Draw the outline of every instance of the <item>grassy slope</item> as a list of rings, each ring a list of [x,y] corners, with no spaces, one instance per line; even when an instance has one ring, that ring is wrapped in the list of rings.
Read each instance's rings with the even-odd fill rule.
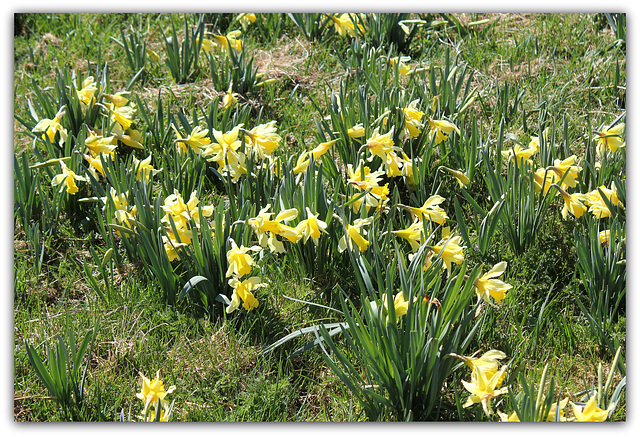
[[[321,298],[319,286],[288,272],[269,271],[270,293],[258,311],[224,320],[209,322],[163,309],[152,279],[135,267],[117,273],[117,293],[109,306],[96,299],[87,285],[79,260],[89,261],[88,242],[67,225],[50,241],[41,273],[37,276],[21,229],[15,228],[15,348],[14,415],[18,421],[43,421],[63,419],[30,367],[21,341],[26,338],[36,345],[60,332],[68,321],[79,335],[91,329],[98,318],[101,326],[90,364],[87,388],[91,405],[78,420],[112,420],[121,410],[137,412],[138,370],[150,376],[159,368],[168,385],[177,385],[175,420],[216,421],[350,420],[350,394],[324,364],[319,350],[312,350],[293,360],[286,358],[296,345],[287,346],[272,356],[259,356],[259,350],[290,331],[327,315],[315,314],[282,296],[309,300]],[[503,15],[495,25],[477,28],[463,39],[454,32],[447,32],[442,45],[433,50],[431,62],[441,61],[444,46],[449,45],[473,68],[480,102],[473,108],[489,131],[494,131],[495,84],[514,84],[527,90],[522,105],[528,112],[528,122],[535,126],[539,102],[546,101],[548,111],[559,119],[567,117],[572,148],[580,146],[587,116],[593,125],[611,121],[624,106],[624,93],[609,90],[615,72],[614,59],[625,60],[618,50],[605,50],[614,38],[607,30],[595,28],[593,15]],[[587,340],[587,328],[571,302],[570,294],[579,288],[573,274],[575,260],[562,250],[573,234],[559,219],[545,227],[539,239],[547,243],[511,260],[509,281],[515,285],[498,318],[490,321],[479,341],[479,348],[498,347],[517,359],[535,381],[546,363],[552,363],[551,370],[565,395],[578,391],[594,381],[597,363],[611,359]],[[310,103],[310,98],[324,106],[324,93],[337,84],[339,65],[325,45],[306,42],[289,22],[283,20],[285,36],[248,34],[246,44],[254,53],[262,72],[279,80],[272,90],[257,96],[267,119],[275,119],[291,153],[312,146],[315,136],[314,117],[322,117]],[[24,110],[23,99],[31,97],[31,79],[44,86],[50,84],[57,68],[87,69],[85,59],[95,61],[99,55],[110,61],[112,88],[123,89],[131,74],[111,36],[118,38],[121,20],[145,27],[148,22],[132,14],[126,17],[97,15],[29,17],[28,24],[33,33],[15,39],[16,114]],[[152,98],[160,87],[171,87],[175,96],[173,102],[189,107],[212,91],[205,75],[189,86],[174,86],[165,67],[155,66],[152,79],[144,86],[135,85],[132,91]],[[550,287],[554,296],[548,304],[549,311],[559,311],[566,326],[547,318],[536,349],[532,349],[531,331]],[[167,23],[166,15],[152,18],[148,39],[155,42],[154,51],[162,51],[157,21]],[[16,152],[25,149],[30,143],[25,135],[17,133],[14,144]],[[459,15],[462,23],[486,17]],[[521,133],[522,123],[513,121],[513,133]],[[494,255],[508,249],[498,243]],[[624,420],[624,407],[615,416]]]

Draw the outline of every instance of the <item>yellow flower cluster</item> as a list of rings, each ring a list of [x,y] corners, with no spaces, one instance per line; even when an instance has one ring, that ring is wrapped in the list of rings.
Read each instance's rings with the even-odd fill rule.
[[[142,382],[141,391],[135,396],[144,402],[143,415],[138,417],[144,421],[151,422],[156,421],[154,405],[160,401],[160,417],[158,421],[163,422],[169,422],[172,412],[172,405],[170,406],[166,400],[166,396],[174,391],[176,387],[172,386],[165,390],[164,382],[160,378],[160,371],[158,370],[153,381],[146,377],[140,371],[140,375]]]

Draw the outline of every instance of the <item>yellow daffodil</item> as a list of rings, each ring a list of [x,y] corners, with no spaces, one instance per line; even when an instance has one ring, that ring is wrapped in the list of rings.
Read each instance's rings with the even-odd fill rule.
[[[251,24],[255,22],[256,20],[256,15],[253,13],[239,13],[236,18],[241,24],[244,30]]]
[[[226,277],[230,277],[233,275],[240,277],[251,273],[255,262],[251,256],[247,252],[251,251],[258,252],[262,249],[258,246],[246,247],[242,245],[238,247],[233,239],[229,239],[231,245],[231,249],[227,251],[227,260],[229,265],[226,273]]]
[[[562,210],[562,214],[563,220],[567,218],[569,212],[577,218],[579,218],[587,211],[587,207],[584,203],[587,199],[587,195],[579,193],[570,194],[555,184],[552,185],[559,191],[562,196],[564,201],[564,205]]]
[[[168,196],[161,207],[166,215],[160,220],[164,223],[170,224],[169,216],[172,218],[177,228],[188,228],[189,221],[193,218],[198,228],[200,225],[200,215],[198,206],[199,200],[196,196],[197,192],[193,190],[187,203],[185,203],[179,191],[174,188],[174,193]],[[212,215],[214,209],[213,205],[201,206],[203,217],[209,217]]]
[[[243,131],[245,134],[246,147],[253,149],[261,159],[272,155],[274,151],[278,148],[282,139],[281,136],[276,133],[276,121],[271,121],[265,124],[261,124],[248,131]]]
[[[60,192],[61,192],[66,188],[68,194],[76,194],[79,190],[75,182],[76,180],[81,181],[86,181],[86,178],[78,175],[67,167],[63,161],[60,162],[62,173],[57,175],[52,178],[51,185],[56,186],[61,185]]]
[[[401,75],[405,76],[411,73],[411,69],[410,68],[406,63],[410,61],[411,58],[407,56],[403,56],[399,57],[394,57],[389,59],[389,62],[393,68],[397,63],[398,65],[398,70]]]
[[[402,316],[406,315],[408,311],[409,301],[405,300],[402,290],[394,296],[393,306],[394,304],[395,318],[395,322],[398,322]],[[389,309],[387,297],[383,297],[383,301],[384,315],[385,313],[388,321]]]
[[[506,354],[499,350],[493,349],[484,353],[482,356],[475,358],[475,355],[480,351],[476,351],[472,356],[462,356],[452,353],[450,355],[462,360],[472,371],[472,372],[477,371],[483,372],[487,378],[491,378],[498,370],[500,364],[498,360],[506,359]],[[501,385],[502,380],[497,382]]]
[[[597,404],[597,395],[594,394],[583,407],[573,403],[573,412],[577,422],[602,422],[607,419],[609,414],[613,407],[613,405],[609,406],[610,407],[605,410],[600,409]]]
[[[263,209],[261,209],[256,217],[248,219],[247,223],[255,232],[262,247],[269,247],[272,252],[280,253],[284,252],[284,245],[275,236],[281,236],[287,239],[293,243],[297,242],[300,236],[296,229],[283,223],[293,220],[298,216],[298,209],[293,208],[282,211],[276,215],[275,219],[271,219],[272,212],[267,212],[271,208],[271,204],[267,204]]]
[[[366,144],[361,147],[361,149],[366,148],[372,153],[366,160],[371,161],[376,156],[380,157],[383,162],[387,162],[387,155],[391,152],[397,151],[401,152],[401,148],[394,146],[393,135],[394,128],[392,127],[390,131],[383,135],[379,135],[379,128],[376,128],[369,139],[368,139]]]
[[[599,239],[602,245],[603,244],[607,248],[610,243],[611,236],[610,234],[610,230],[604,230],[599,233]]]
[[[560,401],[559,404],[555,402],[552,404],[548,414],[544,421],[548,421],[551,422],[555,421],[556,411],[559,411],[558,415],[561,422],[567,421],[564,410],[568,404],[569,398],[567,397]],[[542,395],[542,402],[544,403],[545,399],[545,395]]]
[[[159,375],[160,371],[158,370],[154,379],[150,380],[144,376],[141,371],[139,374],[142,379],[142,385],[141,392],[135,395],[145,403],[144,412],[146,412],[149,406],[154,404],[159,400],[163,401],[167,394],[169,394],[174,391],[176,387],[172,386],[165,390],[164,382],[161,380]]]
[[[362,123],[358,123],[352,127],[347,130],[347,134],[350,138],[355,139],[361,138],[365,135],[365,131],[364,127]]]
[[[88,137],[85,140],[85,145],[87,148],[90,155],[97,158],[101,154],[108,154],[112,159],[115,155],[115,151],[117,147],[116,140],[114,136],[103,137],[102,135],[97,134],[93,132],[90,132]]]
[[[134,156],[132,159],[132,165],[135,172],[136,170],[136,179],[140,181],[143,179],[148,181],[150,177],[160,172],[163,169],[155,169],[151,164],[152,153],[150,153],[148,157],[141,161]]]
[[[599,190],[595,189],[587,193],[584,202],[586,205],[590,206],[589,211],[597,218],[603,218],[610,217],[611,213]],[[624,207],[624,206],[617,196],[617,191],[613,182],[610,189],[603,185],[603,186],[598,187],[613,206],[617,206]]]
[[[112,201],[115,209],[114,216],[118,224],[131,229],[135,220],[135,216],[137,211],[136,206],[130,207],[127,200],[128,192],[118,193],[114,187],[110,187],[109,195],[99,199],[104,203],[103,210],[107,207],[109,198]],[[116,232],[120,235],[119,231]]]
[[[507,415],[507,414],[500,411],[496,411],[501,420],[501,422],[520,422],[519,418],[516,412],[515,411],[510,414],[512,415]]]
[[[548,193],[555,179],[555,173],[548,169],[542,168],[537,169],[533,175],[534,179],[534,190],[537,195],[543,190],[545,195]]]
[[[177,138],[175,141],[178,146],[179,150],[185,153],[187,152],[187,146],[191,147],[196,153],[200,153],[204,151],[209,144],[211,144],[211,140],[208,136],[208,129],[201,129],[201,127],[197,126],[192,129],[192,131],[187,138],[182,138],[181,136],[173,124],[172,125]]]
[[[625,130],[625,123],[621,123],[603,132],[596,132],[597,136],[595,137],[597,149],[597,154],[601,157],[606,149],[612,152],[616,152],[620,148],[625,146],[625,142],[622,137]]]
[[[418,250],[420,246],[425,241],[424,228],[424,224],[420,221],[416,221],[407,228],[402,230],[392,231],[392,233],[399,237],[406,239],[410,243],[411,247],[414,252]]]
[[[228,282],[233,289],[231,304],[227,307],[226,312],[230,313],[236,310],[242,302],[244,308],[249,311],[258,307],[259,302],[255,297],[252,292],[258,288],[267,286],[267,283],[261,283],[261,278],[256,276],[241,280],[234,276]]]
[[[82,89],[77,90],[77,94],[78,98],[83,105],[88,106],[92,106],[95,101],[94,95],[97,90],[97,87],[93,76],[88,76],[81,84]]]
[[[363,237],[363,233],[365,236],[367,231],[362,228],[371,224],[373,220],[373,216],[365,219],[356,219],[353,225],[347,224],[345,225],[346,229],[346,234],[339,240],[338,247],[339,252],[343,252],[348,246],[350,250],[353,250],[353,241],[357,246],[359,251],[364,252],[369,246],[370,242]]]
[[[358,15],[354,14],[344,13],[340,15],[329,15],[329,18],[333,21],[336,32],[341,36],[348,36],[353,37],[356,33],[356,23],[352,19],[352,15]],[[358,22],[357,25],[358,29],[363,33],[365,32],[364,26]]]
[[[431,195],[420,208],[401,205],[400,206],[411,212],[412,216],[424,220],[425,218],[438,224],[443,224],[448,218],[446,212],[441,207],[437,206],[446,200],[446,199],[438,195]]]
[[[573,155],[563,160],[556,159],[553,166],[548,168],[554,172],[557,181],[560,181],[564,177],[561,187],[565,189],[568,187],[575,187],[577,184],[576,178],[578,177],[582,167],[575,165],[576,155]]]
[[[222,102],[222,106],[225,110],[226,109],[233,106],[238,102],[237,98],[238,94],[233,92],[232,89],[232,84],[230,84],[228,89],[224,95],[223,98]]]
[[[173,232],[173,228],[169,226],[163,228],[167,234],[162,236],[163,245],[169,261],[173,261],[179,257],[176,248],[178,247],[190,245],[192,241],[193,234],[190,229],[182,228],[177,228],[177,235]]]
[[[531,156],[539,151],[538,144],[537,142],[531,141],[527,148],[522,147],[519,143],[514,143],[513,147],[507,150],[502,150],[502,155],[509,160],[513,160],[518,167],[524,161],[528,163],[532,163]]]
[[[213,129],[213,134],[215,141],[208,145],[203,154],[207,159],[209,161],[216,162],[221,170],[227,163],[238,162],[239,160],[239,154],[237,151],[241,146],[241,142],[238,138],[240,130],[244,124],[239,124],[230,131],[226,133]]]
[[[327,224],[323,221],[318,219],[319,214],[313,214],[309,208],[310,207],[306,207],[307,219],[302,220],[296,227],[295,230],[301,237],[305,243],[311,237],[316,247],[322,232],[326,233]]]
[[[148,48],[145,48],[145,51],[148,56],[155,62],[160,62],[161,60],[160,56],[154,51]]]
[[[53,120],[44,118],[40,120],[32,130],[32,132],[45,132],[42,137],[44,140],[44,134],[53,144],[55,137],[56,133],[60,133],[58,143],[62,144],[66,142],[67,136],[67,131],[61,124],[62,118],[65,113],[63,106],[57,113]]]
[[[488,272],[475,280],[474,284],[476,288],[476,293],[479,299],[483,299],[488,303],[490,296],[494,298],[496,302],[501,302],[505,297],[507,291],[513,287],[513,286],[502,281],[494,278],[503,274],[507,266],[507,262],[502,261],[493,266]]]
[[[462,238],[459,236],[454,236],[450,238],[441,240],[437,245],[430,247],[433,254],[442,258],[444,263],[443,268],[444,266],[449,274],[451,271],[451,264],[454,263],[460,265],[464,260],[464,255],[463,251],[466,247],[460,245]]]
[[[466,408],[476,403],[481,403],[485,414],[492,415],[491,399],[507,392],[507,387],[499,388],[505,376],[507,366],[505,365],[488,379],[484,372],[480,371],[476,368],[476,372],[472,372],[471,382],[462,381],[464,386],[471,394],[467,400],[463,407]]]
[[[238,51],[242,50],[242,40],[238,39],[241,35],[241,31],[238,30],[229,32],[226,36],[220,35],[213,35],[212,38],[213,45],[220,47],[226,52],[227,52],[232,48]]]
[[[424,112],[417,109],[417,105],[420,99],[416,99],[411,102],[407,107],[402,109],[404,115],[403,136],[411,138],[414,138],[420,135],[423,127],[422,118],[424,116]]]
[[[372,172],[368,166],[361,167],[359,166],[354,170],[351,164],[347,164],[347,170],[348,178],[347,182],[355,187],[360,191],[371,190],[362,197],[358,198],[361,194],[355,194],[351,199],[357,199],[351,204],[355,212],[359,211],[362,203],[364,201],[367,212],[371,206],[380,210],[388,201],[389,188],[387,183],[384,186],[378,185],[385,173],[380,170]]]
[[[105,159],[112,159],[110,154],[102,153],[99,156],[95,157],[85,154],[81,154],[84,158],[89,164],[89,170],[93,177],[97,179],[98,178],[97,173],[105,177],[105,172],[102,163],[101,156]]]
[[[439,145],[442,141],[446,140],[451,132],[455,132],[460,136],[460,132],[457,126],[453,123],[446,120],[433,120],[429,118],[428,121],[430,128],[429,136],[428,137],[429,141],[433,141],[435,137],[435,145]]]

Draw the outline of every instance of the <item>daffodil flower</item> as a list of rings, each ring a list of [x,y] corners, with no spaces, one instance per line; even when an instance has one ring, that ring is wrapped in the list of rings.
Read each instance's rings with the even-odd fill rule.
[[[226,277],[230,277],[233,275],[240,277],[251,273],[255,262],[251,256],[247,252],[251,251],[258,252],[262,249],[258,246],[246,247],[242,245],[238,247],[233,239],[229,239],[231,245],[231,249],[227,251],[227,260],[229,265],[226,273]]]
[[[373,220],[373,216],[365,219],[356,219],[352,225],[348,224],[345,225],[346,233],[339,241],[338,245],[338,249],[341,254],[348,246],[350,250],[353,250],[353,243],[355,243],[360,252],[364,252],[369,246],[370,242],[363,237],[363,233],[365,236],[367,231],[362,228],[371,224]]]
[[[552,185],[559,191],[562,196],[564,201],[564,205],[561,213],[564,220],[567,218],[569,212],[577,218],[579,218],[587,211],[587,207],[584,203],[587,199],[587,195],[579,193],[570,194],[555,184]]]
[[[365,131],[364,127],[362,123],[358,123],[352,127],[347,130],[347,134],[350,138],[355,139],[361,138],[365,135]]]
[[[389,59],[389,62],[392,67],[395,67],[396,64],[398,64],[398,70],[401,75],[405,76],[410,74],[412,72],[411,71],[410,67],[405,63],[409,62],[411,58],[407,56],[402,56],[400,57],[394,57]]]
[[[598,407],[597,402],[597,395],[594,394],[583,407],[573,403],[573,412],[577,422],[602,422],[607,419],[609,414],[613,407],[611,404],[605,411]]]
[[[402,205],[398,205],[411,212],[412,216],[421,220],[427,219],[438,224],[443,224],[448,218],[446,212],[441,207],[437,206],[446,200],[446,199],[438,195],[431,195],[420,208]]]
[[[548,193],[555,179],[555,173],[548,169],[542,168],[537,169],[533,175],[534,179],[534,190],[537,195],[543,190],[545,195]]]
[[[104,159],[112,159],[110,154],[101,153],[99,157],[94,157],[86,154],[82,154],[83,158],[88,162],[89,166],[89,170],[93,177],[97,179],[99,174],[105,177],[105,172],[102,163],[101,157],[104,157]]]
[[[326,233],[327,223],[318,219],[319,214],[313,214],[310,209],[306,206],[307,218],[303,220],[296,226],[295,230],[301,237],[306,244],[308,238],[312,238],[314,245],[318,246],[319,239],[322,232]]]
[[[596,132],[597,136],[595,137],[597,149],[597,154],[600,156],[604,155],[604,151],[607,149],[612,152],[616,152],[620,148],[625,146],[625,141],[621,138],[625,130],[625,123],[621,123],[605,131],[599,132],[601,131]]]
[[[603,218],[611,216],[611,212],[609,209],[600,192],[600,190],[613,206],[617,206],[624,207],[624,206],[617,196],[617,191],[613,182],[610,189],[603,185],[598,188],[587,193],[585,198],[584,203],[590,207],[589,210],[596,218]]]
[[[71,170],[65,165],[63,161],[60,162],[62,173],[54,176],[51,182],[51,186],[56,186],[61,185],[60,192],[61,192],[66,188],[68,194],[76,194],[79,190],[75,182],[76,180],[81,181],[86,181],[85,177],[76,175],[76,173]]]
[[[496,302],[501,302],[505,297],[507,291],[513,287],[513,286],[502,281],[494,278],[503,274],[507,266],[507,262],[502,261],[493,266],[487,273],[476,279],[474,283],[478,299],[483,299],[488,303],[490,296],[494,298]]]
[[[554,172],[557,181],[563,180],[561,186],[564,190],[568,187],[575,187],[577,184],[576,177],[578,179],[579,173],[583,168],[575,164],[577,156],[573,155],[563,160],[558,159],[554,160],[554,165],[547,168]]]
[[[190,245],[192,241],[193,234],[191,230],[182,227],[176,228],[177,232],[177,236],[173,231],[173,227],[165,227],[164,229],[167,234],[166,236],[162,236],[163,245],[169,261],[171,262],[179,257],[176,248],[178,247]]]
[[[237,150],[241,147],[242,143],[238,138],[240,130],[243,124],[239,124],[230,131],[226,133],[213,129],[213,136],[216,141],[209,144],[203,153],[207,160],[218,164],[219,169],[222,169],[227,163],[234,162],[238,162],[239,158]]]
[[[168,196],[161,207],[165,211],[165,216],[160,220],[164,223],[170,223],[169,215],[172,218],[177,228],[187,228],[189,221],[193,218],[196,225],[199,229],[200,223],[200,215],[198,206],[199,200],[196,196],[197,192],[193,190],[187,203],[185,203],[181,195],[177,189],[174,189],[174,193]],[[203,216],[208,217],[212,215],[214,209],[213,205],[201,206]]]
[[[347,36],[354,37],[356,32],[355,30],[356,24],[352,19],[351,14],[347,13],[344,13],[338,16],[333,15],[329,15],[329,18],[333,21],[336,32],[341,36]],[[361,33],[365,33],[365,29],[362,24],[358,23],[357,26]]]
[[[428,121],[430,128],[429,136],[428,137],[429,141],[433,141],[435,136],[435,146],[447,139],[451,132],[455,132],[460,136],[460,132],[457,126],[453,123],[446,120],[433,120],[429,118]]]
[[[193,128],[191,133],[189,134],[187,138],[182,138],[180,134],[177,130],[173,124],[172,125],[177,138],[175,142],[178,146],[179,150],[185,153],[187,152],[187,146],[191,147],[196,153],[200,153],[204,151],[209,144],[211,144],[211,140],[208,136],[208,129],[201,129],[201,127],[197,126]]]
[[[361,147],[361,149],[367,148],[371,153],[367,159],[369,162],[376,156],[380,157],[383,162],[387,162],[387,155],[391,152],[397,151],[402,152],[400,148],[394,145],[393,136],[394,128],[392,127],[390,131],[383,135],[379,135],[379,128],[376,128],[369,139],[368,139],[366,144]]]
[[[163,169],[155,169],[151,164],[152,153],[148,157],[141,161],[134,156],[132,159],[132,165],[135,172],[136,170],[136,179],[140,181],[143,179],[148,181],[150,177],[160,172]]]
[[[252,292],[258,288],[267,286],[267,283],[262,283],[260,277],[255,276],[242,280],[241,280],[234,276],[228,282],[233,289],[231,304],[227,307],[226,312],[230,313],[236,310],[242,302],[244,308],[249,311],[258,307],[259,302],[255,297]]]
[[[238,94],[233,92],[232,91],[232,82],[224,95],[221,103],[223,108],[226,109],[233,106],[238,102],[237,98]]]
[[[424,112],[417,109],[417,105],[420,99],[416,99],[411,102],[407,107],[402,109],[404,117],[403,132],[403,136],[411,138],[414,138],[420,135],[423,127],[422,118],[424,116]]]
[[[444,263],[443,268],[444,266],[449,274],[451,271],[451,264],[454,263],[460,265],[464,260],[464,255],[463,251],[465,247],[460,245],[462,238],[459,236],[454,236],[450,238],[441,240],[437,245],[430,247],[433,254],[442,258]]]
[[[395,320],[396,324],[402,316],[406,315],[408,311],[409,301],[405,300],[402,290],[394,296],[393,306],[394,304]],[[384,315],[385,313],[388,321],[389,310],[388,301],[385,296],[383,305],[384,311]]]
[[[499,388],[504,378],[507,366],[505,365],[488,379],[485,373],[476,369],[472,374],[471,382],[462,381],[464,386],[471,394],[468,398],[463,407],[466,408],[476,403],[481,403],[484,411],[488,416],[492,414],[491,399],[508,392],[507,387]]]
[[[56,133],[60,133],[59,140],[59,144],[66,142],[67,136],[67,131],[61,124],[61,120],[65,113],[63,106],[59,110],[53,120],[44,118],[40,120],[32,130],[32,132],[45,132],[43,139],[45,134],[49,139],[52,144],[55,138]]]
[[[498,360],[502,360],[506,358],[506,354],[499,350],[493,349],[484,353],[482,356],[475,358],[475,355],[480,351],[476,351],[472,356],[462,356],[452,353],[450,355],[462,360],[473,372],[477,370],[484,373],[487,378],[491,378],[498,370],[500,364]],[[499,381],[500,385],[503,381]]]
[[[267,123],[258,125],[249,131],[242,131],[245,133],[246,147],[251,148],[256,152],[259,157],[263,159],[266,157],[271,156],[278,147],[282,139],[280,135],[276,133],[276,121],[271,121]]]
[[[507,415],[507,414],[500,411],[496,411],[501,420],[501,422],[520,422],[519,418],[516,412],[515,411],[510,414],[512,415]]]
[[[220,47],[226,52],[227,52],[232,48],[238,51],[242,50],[242,41],[238,39],[241,35],[241,31],[238,30],[229,32],[226,36],[220,35],[213,35],[212,38],[213,45]]]
[[[150,380],[144,376],[141,371],[139,374],[142,379],[142,385],[141,392],[135,395],[145,403],[144,410],[145,414],[150,405],[154,404],[159,400],[163,401],[166,396],[174,391],[176,387],[172,386],[165,390],[164,382],[161,380],[159,375],[160,371],[158,370],[154,379]]]
[[[87,148],[90,155],[94,157],[97,157],[102,154],[108,154],[112,159],[115,155],[115,151],[117,147],[116,142],[114,136],[110,136],[106,137],[97,134],[93,132],[90,132],[88,137],[85,140],[85,145]]]
[[[251,24],[255,22],[256,20],[256,15],[253,13],[241,13],[236,16],[236,18],[241,24],[244,30]]]
[[[414,252],[418,250],[421,244],[425,242],[424,227],[422,221],[416,221],[407,228],[402,230],[396,230],[391,232],[399,237],[406,239],[410,243],[411,247]]]
[[[83,105],[87,106],[91,106],[95,101],[94,97],[97,87],[93,76],[88,76],[81,84],[82,89],[77,90],[77,94],[78,98]]]
[[[513,160],[518,167],[524,161],[528,163],[532,163],[531,156],[539,151],[538,142],[531,140],[527,148],[522,147],[520,144],[514,144],[513,148],[506,150],[502,150],[502,155],[509,160]]]
[[[254,230],[262,247],[269,247],[272,252],[280,253],[284,252],[284,246],[281,242],[277,240],[276,236],[281,236],[287,239],[293,243],[297,242],[300,236],[296,229],[283,223],[293,220],[298,216],[298,209],[293,208],[282,211],[276,215],[275,219],[271,219],[272,212],[267,212],[271,208],[271,204],[267,204],[264,208],[260,210],[257,216],[247,220],[247,224]]]

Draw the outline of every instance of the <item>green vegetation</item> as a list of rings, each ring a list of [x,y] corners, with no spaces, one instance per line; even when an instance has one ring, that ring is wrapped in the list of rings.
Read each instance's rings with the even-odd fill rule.
[[[14,41],[14,411],[15,421],[499,421],[626,420],[626,16],[622,14],[19,14]]]

